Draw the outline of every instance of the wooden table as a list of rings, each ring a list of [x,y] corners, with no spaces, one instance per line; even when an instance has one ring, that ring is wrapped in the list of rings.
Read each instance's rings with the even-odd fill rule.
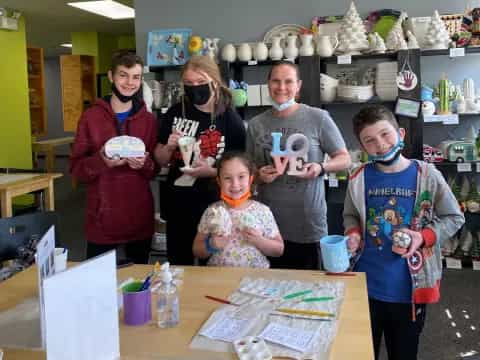
[[[12,206],[12,199],[13,197],[29,193],[34,191],[41,190],[45,191],[45,209],[54,211],[54,189],[53,180],[64,175],[57,173],[13,173],[11,174],[0,174],[0,185],[1,217],[10,217],[13,215]]]
[[[120,321],[120,346],[122,359],[198,359],[202,360],[235,359],[234,353],[221,353],[189,349],[188,345],[195,334],[219,304],[203,297],[207,294],[225,298],[235,290],[244,276],[271,278],[305,280],[309,281],[320,280],[330,281],[337,280],[345,281],[346,287],[345,298],[341,308],[338,331],[332,347],[330,360],[354,359],[359,360],[370,360],[374,358],[371,334],[365,278],[363,273],[348,277],[327,276],[318,271],[288,270],[268,270],[237,268],[199,267],[185,267],[184,283],[180,291],[180,323],[176,328],[159,329],[154,322],[144,326],[136,327],[125,326]],[[0,312],[10,308],[26,298],[36,296],[37,276],[36,268],[33,267],[0,284]],[[45,353],[40,351],[9,349],[4,349],[7,359],[45,359]],[[118,281],[131,276],[142,278],[151,270],[151,266],[136,265],[118,270]]]
[[[32,142],[32,151],[34,154],[34,160],[36,163],[38,153],[41,152],[45,153],[46,159],[46,170],[49,174],[55,171],[55,147],[63,145],[73,144],[74,140],[73,136],[69,137],[65,137],[46,140]]]

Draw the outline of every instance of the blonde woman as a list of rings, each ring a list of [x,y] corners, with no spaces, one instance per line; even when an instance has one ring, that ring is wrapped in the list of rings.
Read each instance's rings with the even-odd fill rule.
[[[244,150],[246,133],[242,120],[231,106],[231,93],[222,80],[217,64],[208,56],[194,56],[184,65],[181,75],[181,79],[184,92],[181,103],[172,106],[168,111],[160,127],[158,143],[155,152],[155,158],[160,165],[170,167],[167,183],[168,190],[166,196],[160,201],[166,201],[167,233],[167,251],[168,259],[172,264],[192,265],[194,260],[192,246],[197,230],[198,223],[205,209],[212,203],[219,200],[218,189],[215,183],[217,172],[214,164],[224,151],[235,150]],[[194,151],[191,164],[185,164],[179,149],[179,139],[186,136],[194,138]]]

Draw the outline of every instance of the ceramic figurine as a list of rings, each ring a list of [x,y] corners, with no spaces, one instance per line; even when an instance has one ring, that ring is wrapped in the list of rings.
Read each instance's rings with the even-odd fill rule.
[[[265,43],[263,42],[258,42],[255,47],[254,56],[254,58],[258,61],[263,61],[267,60],[268,56],[268,49]]]
[[[269,53],[270,58],[273,60],[281,60],[283,56],[283,50],[280,44],[280,42],[282,38],[278,36],[274,36],[272,39],[272,44]]]
[[[250,61],[252,58],[252,50],[249,44],[247,43],[243,43],[239,45],[237,53],[238,60],[248,62],[246,61]]]
[[[195,138],[190,136],[182,136],[178,141],[179,148],[182,156],[183,161],[185,166],[179,169],[182,170],[191,169],[191,166],[190,166],[194,149],[195,142]]]
[[[437,10],[436,9],[432,17],[423,42],[425,49],[445,49],[449,48],[451,40],[447,29]]]
[[[435,112],[435,104],[431,101],[427,100],[422,102],[422,114],[425,116],[430,116],[434,114]]]
[[[302,56],[313,56],[315,51],[313,44],[313,34],[308,33],[306,34],[301,34],[300,36],[301,42],[301,46],[299,50],[299,55]]]
[[[297,57],[299,53],[299,49],[298,49],[296,44],[297,40],[297,35],[289,35],[287,38],[287,44],[285,48],[284,49],[284,57],[288,59],[293,60]]]
[[[236,50],[233,44],[226,44],[223,48],[221,54],[222,61],[223,60],[229,62],[234,62],[236,59]]]
[[[397,254],[402,255],[406,253],[407,252],[412,240],[410,236],[410,235],[407,234],[401,231],[395,231],[392,236],[393,245],[392,246],[392,251]]]
[[[317,38],[317,44],[316,51],[317,49],[317,54],[322,57],[329,57],[333,55],[339,43],[337,35],[337,33],[336,32],[333,38],[329,35],[319,35]],[[334,44],[332,44],[332,39],[334,40]]]
[[[212,207],[211,210],[214,215],[211,220],[208,229],[210,234],[217,235],[227,235],[231,234],[232,226],[232,221],[229,213],[227,209],[221,205],[217,207]]]
[[[375,53],[384,53],[387,49],[384,41],[382,37],[376,32],[369,34],[369,48],[370,52]]]
[[[362,51],[367,50],[369,47],[366,31],[363,21],[360,17],[353,1],[350,6],[343,18],[341,27],[338,33],[339,43],[337,48],[337,52],[345,54],[358,54]]]

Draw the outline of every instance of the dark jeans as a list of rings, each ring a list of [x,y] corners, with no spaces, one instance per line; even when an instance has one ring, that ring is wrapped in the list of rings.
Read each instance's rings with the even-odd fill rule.
[[[87,258],[89,259],[114,249],[116,250],[123,246],[125,250],[126,259],[119,259],[117,253],[117,265],[120,265],[124,263],[132,262],[138,264],[148,264],[148,259],[149,253],[151,249],[151,239],[135,241],[123,244],[98,244],[90,242],[87,242]]]
[[[282,256],[278,257],[269,257],[271,268],[290,269],[297,269],[318,270],[321,268],[320,251],[320,247],[319,243],[297,243],[288,241],[284,241],[284,252]]]
[[[386,348],[389,360],[416,360],[418,351],[419,338],[424,326],[426,314],[426,304],[415,305],[416,316],[416,320],[412,322],[412,304],[398,303],[391,303],[375,300],[370,298],[369,303],[374,350],[376,360],[378,359],[381,340],[384,334]]]

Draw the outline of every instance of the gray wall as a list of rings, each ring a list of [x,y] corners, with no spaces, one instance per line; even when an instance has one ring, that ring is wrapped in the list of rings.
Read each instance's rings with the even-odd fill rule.
[[[47,135],[40,140],[69,136],[73,136],[74,132],[65,132],[63,128],[62,101],[61,87],[60,70],[60,58],[57,56],[53,57],[48,57],[44,59],[45,73],[45,80],[46,102],[47,116],[48,122]],[[56,147],[56,155],[68,155],[70,152],[69,145]]]
[[[223,40],[220,45],[231,42],[236,43],[261,40],[266,32],[276,25],[283,24],[301,24],[308,27],[313,16],[344,14],[351,0],[335,1],[303,0],[245,0],[241,1],[221,0],[205,0],[195,3],[190,0],[163,1],[151,0],[135,0],[135,26],[137,53],[146,56],[147,36],[149,31],[167,28],[191,28],[195,34],[206,37],[219,37]],[[464,77],[472,77],[480,90],[480,75],[477,70],[480,58],[479,54],[452,61],[445,57],[422,58],[422,79],[425,83],[434,85],[445,71],[450,79],[461,84]],[[383,8],[401,9],[407,12],[410,17],[431,16],[436,8],[441,13],[450,13],[463,12],[466,2],[446,0],[404,0],[400,2],[392,0],[379,1],[365,0],[356,2],[358,11],[363,17],[373,10]],[[479,117],[465,119],[459,127],[448,127],[441,125],[425,125],[425,141],[436,144],[450,136],[463,137],[466,132],[466,126],[473,125],[476,129],[480,128]],[[344,135],[349,147],[358,147],[356,141],[352,135],[351,118],[356,105],[329,108],[333,117]],[[244,73],[247,82],[262,83],[266,76],[262,70],[252,74]],[[255,115],[258,109],[252,109],[246,114],[247,118]],[[167,72],[167,79],[175,78],[176,73]]]
[[[257,41],[263,38],[264,34],[275,25],[282,24],[298,24],[309,26],[313,16],[338,15],[343,15],[351,2],[347,0],[338,1],[314,0],[204,0],[196,2],[191,0],[169,0],[165,1],[151,0],[135,0],[135,27],[137,50],[138,54],[146,56],[147,37],[148,31],[168,28],[191,28],[195,34],[206,37],[219,37],[224,42],[232,42]],[[463,12],[465,5],[465,1],[437,0],[405,0],[401,1],[389,0],[381,1],[365,0],[356,2],[358,10],[363,17],[373,10],[385,8],[405,10],[411,16],[431,16],[435,8],[441,13],[448,13]]]

